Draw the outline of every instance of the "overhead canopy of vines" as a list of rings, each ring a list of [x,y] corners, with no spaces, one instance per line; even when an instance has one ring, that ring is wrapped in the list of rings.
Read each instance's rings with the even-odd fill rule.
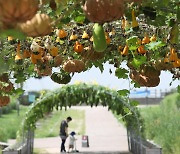
[[[136,102],[130,102],[126,99],[120,96],[116,91],[102,86],[96,85],[89,85],[82,83],[81,84],[67,85],[63,86],[63,87],[51,92],[45,94],[34,104],[33,105],[27,113],[24,121],[23,126],[24,130],[30,129],[35,129],[36,127],[36,122],[45,115],[50,112],[54,109],[62,109],[70,107],[76,105],[83,105],[96,106],[98,105],[107,106],[109,110],[113,111],[114,112],[119,115],[119,114],[122,115],[123,119],[125,122],[127,127],[131,127],[131,129],[135,129],[139,131],[140,126],[142,130],[143,129],[143,125],[142,120],[138,111],[136,107]],[[138,124],[137,120],[138,118],[139,122]]]
[[[157,87],[160,81],[159,77],[162,70],[168,71],[173,74],[172,80],[179,80],[180,75],[179,67],[180,69],[179,37],[180,5],[179,0],[5,0],[0,0],[0,106],[6,105],[10,101],[8,95],[21,91],[14,88],[12,83],[22,83],[31,77],[40,78],[48,75],[55,82],[61,84],[65,84],[69,83],[74,74],[87,70],[94,66],[103,71],[104,67],[103,64],[106,63],[112,64],[116,69],[115,73],[118,78],[131,79],[135,86]],[[122,68],[121,63],[127,63],[128,69]],[[56,72],[53,68],[58,68]]]

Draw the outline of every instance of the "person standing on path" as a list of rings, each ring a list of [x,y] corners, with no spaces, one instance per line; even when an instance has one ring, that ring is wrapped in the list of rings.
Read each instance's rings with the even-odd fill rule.
[[[66,120],[63,120],[60,125],[60,136],[62,141],[61,146],[61,152],[66,152],[65,147],[65,143],[68,136],[68,123],[73,120],[72,119],[71,117],[67,117]]]

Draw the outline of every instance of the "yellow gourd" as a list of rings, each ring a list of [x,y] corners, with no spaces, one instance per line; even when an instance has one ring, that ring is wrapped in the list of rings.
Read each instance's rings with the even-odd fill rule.
[[[146,33],[144,37],[142,40],[142,44],[148,44],[150,41],[150,39],[148,35]]]
[[[20,43],[18,43],[16,48],[16,52],[15,61],[18,61],[23,59],[23,57],[21,53],[20,52]]]
[[[154,35],[150,38],[150,42],[156,41],[156,36]]]
[[[136,19],[135,12],[133,8],[132,13],[132,26],[133,30],[138,30],[139,29],[139,25]]]
[[[122,56],[127,56],[128,54],[129,47],[126,45],[121,53]]]
[[[125,29],[125,23],[126,21],[124,17],[121,21],[121,25],[122,29]]]
[[[108,33],[106,31],[105,33],[106,43],[109,44],[110,44],[111,40]]]
[[[86,31],[84,31],[82,37],[84,39],[88,39],[89,37],[89,36]]]
[[[77,40],[78,36],[74,34],[71,34],[70,39],[71,40]]]

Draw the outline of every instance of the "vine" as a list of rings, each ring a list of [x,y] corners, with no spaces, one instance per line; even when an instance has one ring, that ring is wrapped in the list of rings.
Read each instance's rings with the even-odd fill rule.
[[[0,63],[0,79],[4,74],[8,74],[8,80],[10,79],[15,83],[22,83],[32,77],[41,79],[45,76],[49,76],[55,82],[62,84],[66,84],[70,82],[74,74],[89,70],[94,66],[100,69],[101,73],[104,69],[104,63],[108,63],[114,66],[116,69],[115,75],[119,78],[128,79],[130,78],[134,87],[155,87],[159,85],[160,81],[160,75],[161,71],[168,71],[173,74],[172,81],[180,79],[180,71],[179,34],[180,12],[178,0],[118,0],[111,1],[106,0],[106,3],[94,0],[92,5],[99,3],[105,6],[97,16],[90,17],[89,12],[97,11],[95,8],[87,9],[88,3],[93,1],[87,0],[31,0],[27,1],[19,0],[6,2],[10,5],[6,5],[3,0],[0,0]],[[102,39],[98,42],[94,43],[94,21],[99,22],[101,29],[101,38],[106,38],[102,44]],[[19,93],[24,91],[19,89],[11,88],[11,92],[8,93],[0,88],[0,98],[6,97],[13,93]],[[95,44],[104,45],[105,49],[101,52],[96,51]],[[128,70],[121,67],[121,63],[127,63]],[[107,2],[111,2],[113,7],[109,11]],[[112,16],[113,10],[118,12],[116,17]],[[15,18],[11,10],[17,10]],[[1,103],[1,107],[9,103],[9,99],[6,103]],[[24,10],[29,10],[25,12],[23,17],[22,14]],[[108,18],[108,12],[112,17]],[[118,10],[117,9],[115,4],[118,4]],[[55,72],[53,68],[57,68]]]
[[[53,111],[53,109],[60,110],[64,108],[64,106],[66,110],[67,108],[72,106],[85,104],[91,106],[99,106],[97,105],[107,106],[109,110],[119,115],[121,114],[125,122],[127,127],[137,131],[138,134],[140,128],[143,134],[143,121],[141,118],[135,102],[130,102],[126,99],[119,95],[117,92],[106,87],[101,86],[97,85],[90,85],[82,83],[79,84],[70,85],[66,85],[58,89],[48,93],[39,98],[36,103],[33,104],[31,108],[27,113],[25,119],[23,123],[23,129],[26,130],[31,129],[35,129],[36,127],[36,122],[41,118],[43,118],[45,114]],[[140,125],[138,125],[137,120],[137,119],[140,121]]]

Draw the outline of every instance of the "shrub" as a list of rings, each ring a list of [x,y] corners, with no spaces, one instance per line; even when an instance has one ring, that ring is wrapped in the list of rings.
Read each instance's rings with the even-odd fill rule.
[[[7,131],[4,129],[0,127],[0,141],[5,142],[7,142],[8,136],[7,135]]]
[[[178,108],[179,100],[179,95],[175,93],[167,96],[165,98],[158,107],[153,107],[142,109],[142,114],[145,120],[145,129],[146,137],[153,140],[157,143],[161,145],[163,149],[163,153],[166,154],[175,154],[179,153],[180,149],[179,147],[180,139],[180,113]]]

